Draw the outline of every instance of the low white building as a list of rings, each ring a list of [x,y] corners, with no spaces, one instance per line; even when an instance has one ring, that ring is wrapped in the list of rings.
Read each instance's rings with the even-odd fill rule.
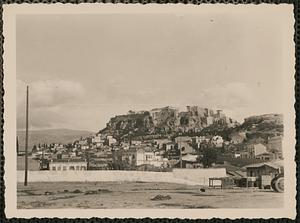
[[[49,170],[52,171],[83,171],[87,170],[87,162],[82,160],[51,160],[51,162],[49,164]]]
[[[132,140],[131,143],[131,145],[133,145],[137,146],[142,144],[142,141],[138,140]]]
[[[108,145],[110,146],[115,144],[117,141],[114,137],[113,139],[113,136],[107,136]]]
[[[212,137],[212,139],[211,140],[213,145],[217,147],[222,147],[223,145],[224,140],[223,139],[221,136],[215,135],[217,136]]]
[[[83,146],[81,145],[87,145],[88,143],[87,139],[83,139],[78,142],[79,144],[79,145]]]
[[[206,118],[206,122],[207,126],[212,125],[214,121],[214,118],[209,116],[209,117]]]
[[[81,148],[82,150],[86,150],[90,148],[88,145],[82,145]]]
[[[232,157],[234,158],[238,158],[245,159],[251,158],[248,151],[238,151],[240,152],[235,152]]]
[[[151,151],[145,151],[141,149],[142,150],[137,150],[136,153],[135,164],[136,166],[145,165],[152,165],[156,167],[162,167],[164,162],[162,156]]]
[[[196,162],[198,157],[197,155],[188,154],[183,156],[182,155],[182,159],[183,161]]]
[[[128,151],[127,151],[122,154],[122,159],[123,161],[127,160],[131,165],[135,166],[148,165],[152,165],[156,167],[161,167],[165,165],[166,165],[167,160],[163,159],[163,157],[157,153],[156,153],[152,151],[146,151],[143,149],[132,149]]]
[[[92,143],[103,143],[104,141],[105,140],[101,139],[101,136],[94,136],[92,139]]]
[[[172,142],[171,140],[167,138],[162,138],[164,139],[154,139],[153,141],[156,146],[158,146],[159,149],[163,147],[163,145],[165,145]]]
[[[192,138],[189,136],[179,136],[175,138],[175,143],[191,143],[192,142]]]
[[[165,151],[168,151],[174,149],[175,145],[175,143],[171,142],[167,143],[165,145]]]
[[[199,144],[205,141],[206,141],[206,137],[204,136],[195,136],[193,137],[192,138],[192,142],[196,144]]]
[[[267,152],[266,146],[262,145],[264,144],[259,143],[258,144],[254,144],[249,146],[248,148],[249,156],[252,158],[254,158],[259,155]]]

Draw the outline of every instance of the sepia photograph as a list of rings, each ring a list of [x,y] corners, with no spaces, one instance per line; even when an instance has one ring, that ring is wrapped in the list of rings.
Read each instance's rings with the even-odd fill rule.
[[[12,184],[7,193],[12,195],[8,205],[9,215],[36,216],[62,216],[66,210],[65,217],[96,216],[134,216],[213,217],[295,217],[296,172],[295,168],[294,53],[294,30],[293,7],[288,5],[156,5],[100,5],[92,7],[86,5],[7,5],[4,9],[4,35],[12,37],[5,42],[6,46],[4,75],[6,92],[5,109],[6,135],[6,166],[5,170],[6,184]],[[84,212],[98,209],[104,212]],[[191,211],[189,216],[183,209]],[[121,213],[114,215],[119,208]]]

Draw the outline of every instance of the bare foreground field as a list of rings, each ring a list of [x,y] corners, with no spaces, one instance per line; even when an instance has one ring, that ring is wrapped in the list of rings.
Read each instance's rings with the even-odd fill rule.
[[[264,190],[240,188],[234,189],[218,189],[206,188],[204,193],[200,191],[201,186],[190,186],[178,184],[166,183],[123,182],[45,182],[43,183],[31,183],[26,187],[19,183],[17,191],[18,197],[17,206],[19,209],[42,208],[90,208],[94,209],[115,208],[279,208],[283,206],[283,193],[276,193],[270,190]],[[164,195],[166,199],[152,200],[158,195]]]

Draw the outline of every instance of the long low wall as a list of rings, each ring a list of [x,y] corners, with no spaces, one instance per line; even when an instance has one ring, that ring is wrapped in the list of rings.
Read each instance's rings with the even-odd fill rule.
[[[226,171],[223,167],[222,169],[174,169],[173,172],[158,172],[136,171],[113,171],[115,170],[107,171],[28,171],[28,181],[31,182],[79,182],[85,181],[89,182],[106,181],[130,181],[153,182],[164,182],[185,184],[192,185],[208,185],[209,178],[214,177],[226,177]],[[17,171],[17,182],[24,182],[24,171]]]
[[[225,168],[221,168],[215,169],[217,168],[213,168],[211,169],[173,169],[173,177],[177,179],[180,179],[188,181],[196,182],[197,184],[204,185],[208,185],[209,183],[209,178],[218,177],[226,177],[226,170]]]

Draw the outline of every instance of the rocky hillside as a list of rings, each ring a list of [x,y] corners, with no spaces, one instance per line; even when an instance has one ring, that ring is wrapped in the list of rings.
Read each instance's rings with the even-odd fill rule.
[[[263,114],[265,115],[251,116],[245,119],[243,126],[248,127],[254,124],[268,124],[283,125],[283,115],[281,114]]]
[[[136,114],[132,114],[116,116],[110,119],[109,123],[107,123],[107,127],[104,129],[99,132],[104,132],[116,136],[117,138],[131,134],[140,135],[149,134],[153,132],[154,130],[154,124],[148,112],[143,112],[145,113]]]
[[[169,107],[157,108],[147,111],[143,111],[137,112],[129,111],[128,114],[116,116],[110,119],[106,128],[100,131],[102,133],[112,134],[117,138],[122,138],[127,136],[138,137],[136,136],[155,135],[167,135],[179,133],[192,133],[199,132],[208,126],[215,125],[227,127],[237,125],[237,123],[223,114],[221,110],[215,112],[211,109],[201,108],[197,106],[187,106],[187,111],[183,111],[179,112],[176,108]]]
[[[246,132],[247,136],[248,139],[255,138],[261,138],[266,139],[273,136],[279,135],[283,135],[284,128],[283,123],[283,115],[281,114],[265,114],[263,115],[257,116],[253,116],[246,118],[243,124],[236,129],[237,130],[242,130]]]
[[[135,138],[156,136],[175,135],[179,134],[188,135],[221,135],[226,141],[231,139],[231,133],[244,132],[249,140],[259,138],[268,139],[266,138],[278,135],[283,135],[283,116],[279,114],[269,114],[247,117],[241,125],[230,118],[225,116],[219,109],[217,112],[207,109],[200,108],[197,106],[187,107],[187,111],[180,112],[176,109],[171,107],[156,108],[149,111],[134,112],[132,111],[128,112],[128,114],[116,116],[110,119],[106,128],[99,132],[112,135],[116,138],[122,138],[126,137]]]
[[[283,135],[283,114],[266,114],[262,115],[252,116],[245,118],[243,123],[232,128],[225,125],[220,125],[217,123],[212,125],[205,128],[201,131],[202,134],[215,135],[221,135],[224,139],[229,140],[232,133],[245,132],[249,140],[256,138],[261,138],[266,140],[269,137],[280,135]]]

